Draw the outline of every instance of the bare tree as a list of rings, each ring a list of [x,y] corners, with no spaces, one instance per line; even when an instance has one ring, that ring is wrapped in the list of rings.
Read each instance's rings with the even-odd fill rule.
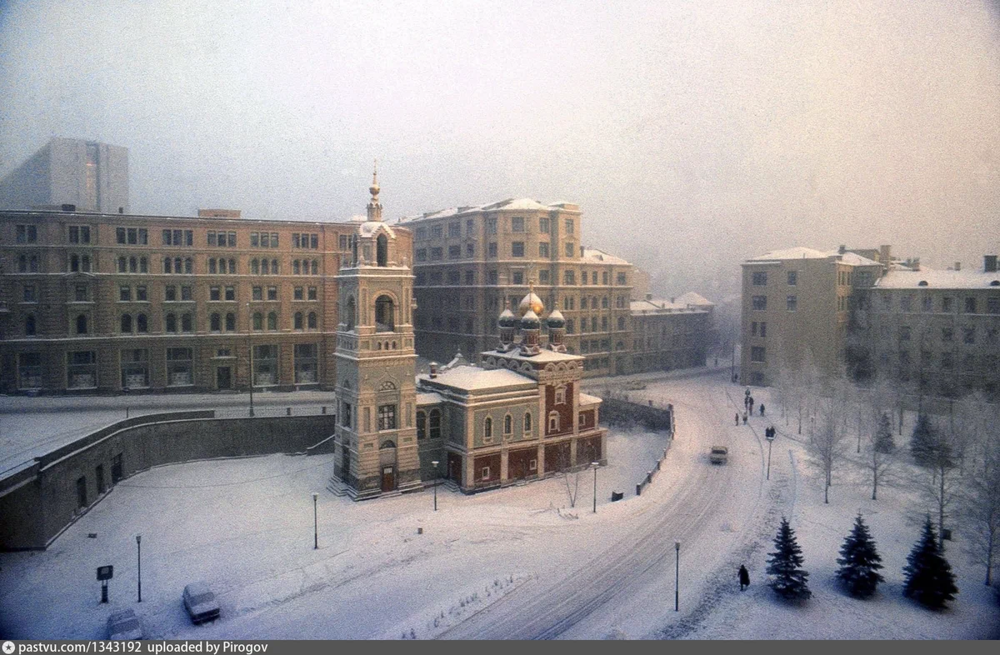
[[[921,491],[928,504],[932,505],[937,515],[939,546],[943,546],[946,518],[950,519],[949,511],[961,493],[961,476],[957,467],[953,444],[958,440],[947,425],[940,425],[940,421],[925,415],[924,419],[931,423],[932,428],[926,438],[930,441],[923,457],[923,469],[921,473]]]
[[[882,483],[895,459],[894,446],[892,439],[892,422],[890,418],[893,402],[890,385],[887,381],[877,379],[869,391],[863,402],[859,404],[859,413],[863,430],[866,465],[872,476],[872,500],[877,500],[877,493],[880,482]]]
[[[985,585],[991,585],[993,581],[993,570],[1000,558],[1000,432],[994,428],[977,432],[975,441],[970,448],[970,460],[965,479],[962,508],[969,527],[971,553],[986,567]],[[1000,410],[994,407],[989,410],[984,409],[981,416],[983,422],[989,420],[994,427],[1000,419]]]
[[[825,480],[824,491],[824,502],[829,504],[829,489],[832,484],[832,474],[835,464],[841,455],[841,448],[846,432],[843,418],[847,409],[847,380],[842,379],[831,382],[828,396],[817,396],[816,400],[817,420],[809,436],[808,447],[823,471]]]

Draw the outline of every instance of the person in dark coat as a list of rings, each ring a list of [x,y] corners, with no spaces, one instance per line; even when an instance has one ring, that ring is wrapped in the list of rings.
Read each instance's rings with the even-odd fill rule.
[[[749,404],[748,408],[751,415],[753,413],[754,401],[753,397],[751,395],[748,400],[749,400]]]
[[[736,413],[735,418],[735,425],[738,426],[739,426],[740,422],[740,417],[739,413]]]
[[[745,591],[745,588],[749,586],[750,582],[749,575],[748,571],[744,565],[741,565],[738,575],[740,584],[741,591]]]
[[[762,402],[759,407],[760,415],[763,416],[765,415],[765,406]]]
[[[745,425],[747,424],[748,416],[747,412],[744,412],[742,416],[743,424]]]

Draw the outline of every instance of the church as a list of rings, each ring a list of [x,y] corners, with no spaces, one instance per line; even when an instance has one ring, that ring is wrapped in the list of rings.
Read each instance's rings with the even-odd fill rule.
[[[338,409],[334,451],[334,476],[356,500],[423,489],[424,482],[446,477],[466,494],[606,461],[606,431],[598,426],[601,399],[580,392],[584,358],[567,352],[564,343],[566,322],[558,308],[547,313],[542,300],[531,290],[514,311],[505,308],[498,318],[500,342],[496,349],[479,353],[479,366],[466,365],[461,358],[441,370],[434,364],[428,374],[416,376],[413,280],[407,249],[397,242],[397,229],[383,222],[376,174],[371,185],[366,219],[350,238],[350,255],[337,274],[339,321],[336,340],[336,390]],[[543,320],[548,330],[547,344],[540,343]]]

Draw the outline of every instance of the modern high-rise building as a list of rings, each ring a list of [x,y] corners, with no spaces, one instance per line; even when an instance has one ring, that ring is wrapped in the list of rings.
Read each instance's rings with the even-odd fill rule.
[[[529,199],[511,199],[489,204],[454,208],[403,219],[399,223],[414,230],[414,259],[417,349],[423,356],[448,362],[459,349],[465,354],[495,348],[499,340],[495,316],[506,307],[512,307],[532,289],[543,299],[547,307],[560,309],[566,320],[566,350],[585,356],[584,369],[589,376],[628,372],[633,266],[629,262],[599,250],[582,247],[582,216],[578,206],[567,202],[545,205]]]
[[[76,211],[127,214],[129,210],[128,148],[91,141],[54,137],[24,163],[0,179],[0,210],[58,209],[65,205]]]
[[[744,262],[742,286],[741,367],[742,382],[754,385],[776,385],[782,372],[810,366],[821,374],[836,375],[846,367],[863,366],[867,357],[862,340],[857,351],[850,336],[854,311],[867,302],[867,293],[881,276],[889,259],[889,246],[883,246],[878,252],[879,262],[842,247],[833,251],[822,251],[801,247],[771,252]]]

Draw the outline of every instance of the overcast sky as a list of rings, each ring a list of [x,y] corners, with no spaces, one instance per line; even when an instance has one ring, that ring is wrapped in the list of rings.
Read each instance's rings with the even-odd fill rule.
[[[372,161],[377,156],[387,218],[526,195],[543,202],[577,201],[584,212],[584,240],[653,270],[655,290],[672,295],[693,288],[712,298],[739,275],[739,261],[775,248],[893,245],[895,253],[936,265],[981,266],[981,254],[1000,250],[1000,3],[996,0],[857,0],[794,2],[732,0],[428,2],[200,1],[30,0],[0,3],[0,177],[54,136],[92,139],[129,147],[131,211],[138,213],[193,215],[198,207],[238,208],[251,217],[345,219],[364,210]]]

